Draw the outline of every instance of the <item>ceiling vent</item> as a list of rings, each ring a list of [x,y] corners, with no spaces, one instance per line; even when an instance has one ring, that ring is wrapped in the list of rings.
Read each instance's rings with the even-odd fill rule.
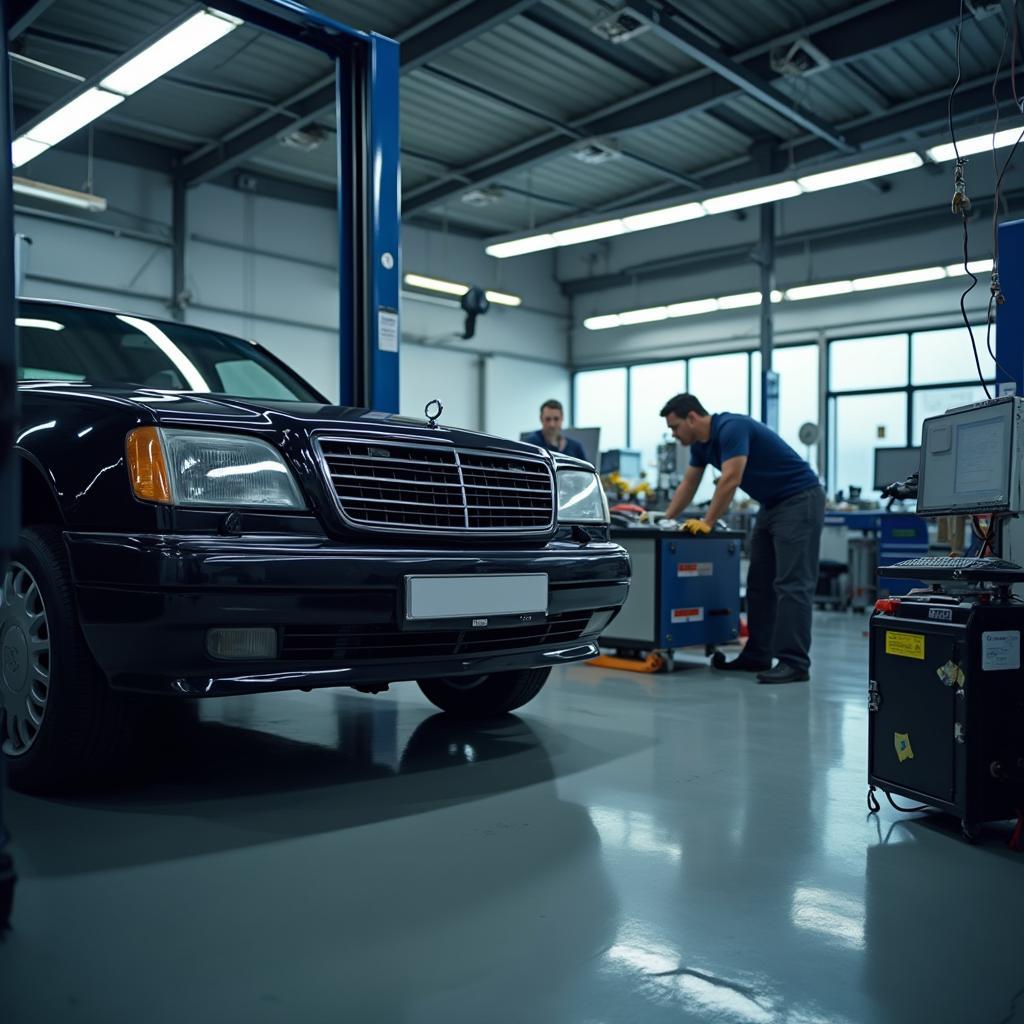
[[[624,6],[613,12],[595,23],[591,27],[591,31],[602,38],[614,44],[621,44],[648,30],[652,25],[642,14],[630,7]]]
[[[805,76],[828,68],[831,64],[829,58],[807,38],[799,38],[787,47],[773,51],[770,58],[772,70],[778,75],[791,76]]]
[[[326,140],[329,134],[326,130],[316,125],[310,125],[305,127],[296,129],[279,137],[280,143],[287,148],[291,148],[306,152],[316,151]]]
[[[573,149],[570,154],[580,162],[590,165],[597,165],[605,163],[620,157],[621,153],[618,147],[611,143],[595,140],[591,140]]]
[[[473,207],[487,207],[499,202],[504,196],[503,190],[497,186],[487,186],[487,187],[472,189],[462,194],[460,202]]]

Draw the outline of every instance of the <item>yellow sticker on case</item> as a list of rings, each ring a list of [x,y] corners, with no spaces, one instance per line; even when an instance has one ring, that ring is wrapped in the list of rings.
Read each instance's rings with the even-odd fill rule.
[[[894,733],[894,739],[895,747],[898,758],[901,763],[906,760],[914,758],[908,734]]]
[[[886,631],[885,650],[886,654],[920,660],[925,660],[925,635]]]

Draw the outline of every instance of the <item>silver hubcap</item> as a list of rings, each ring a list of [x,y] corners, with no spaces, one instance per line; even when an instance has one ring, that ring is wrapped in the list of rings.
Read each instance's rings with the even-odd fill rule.
[[[44,718],[49,691],[51,650],[46,611],[38,585],[26,567],[13,561],[5,573],[0,594],[0,696],[7,718],[3,749],[8,756],[19,756],[29,750],[39,734]]]

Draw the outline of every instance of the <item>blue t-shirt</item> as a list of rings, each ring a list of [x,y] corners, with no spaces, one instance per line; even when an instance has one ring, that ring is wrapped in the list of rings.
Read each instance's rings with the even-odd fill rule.
[[[770,428],[746,415],[726,413],[712,415],[709,442],[695,442],[690,449],[690,465],[701,468],[710,464],[719,470],[728,459],[745,455],[748,460],[739,486],[765,507],[771,507],[796,494],[820,485],[820,481],[812,468]]]
[[[559,452],[565,455],[581,459],[589,462],[580,443],[573,439],[568,437],[564,437],[566,445],[564,449],[560,449],[552,446],[547,443],[541,430],[538,430],[525,439],[529,443],[535,444],[548,449],[550,451]]]

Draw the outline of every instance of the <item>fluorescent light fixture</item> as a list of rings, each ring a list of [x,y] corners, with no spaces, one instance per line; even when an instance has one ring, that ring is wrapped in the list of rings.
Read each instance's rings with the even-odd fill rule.
[[[83,209],[100,212],[107,209],[107,199],[95,195],[18,177],[13,177],[13,192]]]
[[[718,309],[725,310],[744,308],[759,305],[762,300],[762,292],[749,292],[720,297],[716,300]]]
[[[584,327],[590,330],[600,330],[618,327],[621,323],[619,314],[611,314],[607,315],[600,315],[584,319],[583,323]]]
[[[794,197],[801,194],[801,188],[795,180],[789,180],[770,185],[711,198],[703,201],[703,207],[707,213],[714,214],[761,205],[767,203]]]
[[[797,301],[850,293],[854,290],[852,280],[843,280],[839,281],[827,282],[794,287],[786,290],[783,297],[788,301]]]
[[[683,204],[624,217],[622,221],[627,232],[640,231],[665,226],[706,216],[706,211],[700,202],[692,202]]]
[[[944,267],[937,266],[888,274],[872,276],[854,279],[852,283],[854,292],[922,283],[943,279],[948,276]]]
[[[621,219],[611,220],[578,226],[551,232],[556,245],[574,245],[619,235],[625,232],[625,225]]]
[[[968,262],[968,267],[971,273],[978,274],[990,273],[993,268],[993,259],[982,259]],[[951,277],[962,276],[966,276],[967,272],[962,261],[945,267],[946,274]]]
[[[490,290],[486,290],[485,295],[489,302],[514,307],[522,305],[522,298],[516,295]]]
[[[25,328],[33,328],[52,331],[62,331],[66,325],[52,320],[18,317],[15,320],[15,326]]]
[[[718,300],[712,298],[676,303],[668,306],[668,316],[673,318],[704,314],[718,309]]]
[[[243,23],[240,19],[212,10],[202,10],[182,23],[114,71],[100,82],[100,87],[127,96],[132,95],[231,32]]]
[[[916,152],[908,152],[890,157],[874,160],[820,173],[798,178],[797,183],[803,190],[811,192],[836,187],[917,168],[923,165],[923,159]]]
[[[497,258],[506,258],[541,251],[555,247],[559,244],[550,233],[538,235],[491,244],[484,249],[486,253]]]
[[[23,136],[12,141],[11,155],[13,168],[19,168],[50,148],[47,144],[35,141]]]
[[[951,264],[846,280],[824,282],[792,287],[783,292],[776,290],[771,291],[771,301],[775,303],[813,299],[878,289],[931,282],[965,274],[962,264]],[[761,302],[761,292],[747,292],[715,298],[694,300],[657,307],[594,316],[584,319],[583,326],[590,330],[599,330],[666,319],[662,309],[671,318],[756,306]],[[972,271],[979,274],[991,270],[993,260],[977,260],[970,264]]]
[[[79,94],[14,141],[12,145],[12,163],[16,169],[70,136],[118,105],[126,98],[207,47],[243,23],[240,19],[208,9],[199,12],[158,39],[151,45],[107,75],[97,87],[92,87]]]
[[[930,148],[926,151],[926,155],[934,162],[944,162],[955,159],[958,149],[961,157],[968,156],[1014,145],[1021,136],[1024,127],[1019,126],[994,134],[990,133],[957,141],[956,147],[951,143],[944,144]]]
[[[404,276],[405,283],[411,286],[457,296],[463,296],[469,289],[468,285],[406,272]]]
[[[462,296],[469,291],[470,285],[407,272],[404,276],[404,283],[409,286],[438,292],[454,296]],[[522,305],[522,298],[517,295],[496,291],[487,290],[484,295],[492,303],[514,307]]]
[[[117,314],[117,319],[135,328],[147,336],[168,358],[182,374],[193,392],[209,393],[210,388],[195,365],[188,358],[185,354],[159,327],[147,320],[130,316]]]
[[[87,90],[60,108],[29,131],[25,135],[34,142],[50,147],[58,143],[124,101],[124,96],[94,87]]]
[[[661,321],[669,317],[669,309],[665,306],[654,307],[623,312],[618,317],[620,325],[624,326]]]

